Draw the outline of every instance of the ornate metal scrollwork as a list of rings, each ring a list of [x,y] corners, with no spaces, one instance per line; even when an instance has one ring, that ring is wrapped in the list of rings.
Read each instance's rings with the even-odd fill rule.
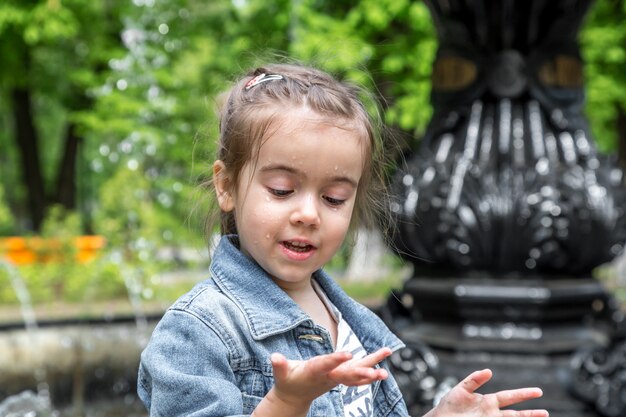
[[[436,354],[425,344],[413,341],[408,343],[405,348],[393,354],[390,359],[391,366],[406,403],[410,410],[423,414],[431,408],[458,382],[457,378],[442,375],[439,369],[439,360]]]
[[[578,50],[577,34],[592,0],[477,0],[424,0],[431,11],[440,43],[432,75],[433,117],[417,150],[407,155],[392,184],[393,198],[391,208],[397,220],[393,249],[415,265],[415,274],[403,286],[404,297],[413,301],[402,309],[397,306],[386,310],[387,322],[402,324],[395,329],[410,347],[391,358],[397,379],[415,413],[425,412],[445,389],[447,383],[464,377],[470,370],[488,366],[495,370],[491,387],[510,388],[512,384],[541,384],[545,389],[540,405],[556,417],[626,417],[626,337],[616,329],[623,314],[601,282],[593,277],[592,270],[623,252],[626,239],[626,190],[623,173],[614,159],[598,153],[582,110],[584,103],[583,63]]]
[[[429,0],[428,4],[434,17],[441,45],[433,68],[432,102],[435,112],[421,146],[394,180],[396,198],[392,208],[398,219],[398,234],[395,239],[400,253],[421,266],[424,260],[431,265],[462,271],[468,268],[500,273],[509,272],[583,275],[622,252],[626,238],[626,191],[622,172],[613,159],[602,155],[597,151],[582,112],[584,101],[582,66],[576,38],[577,31],[591,2],[586,0],[566,0],[555,2],[530,1],[526,6],[510,1],[496,2],[482,1],[469,3],[459,0]]]
[[[583,349],[576,354],[571,363],[573,374],[571,390],[573,394],[595,405],[596,409],[605,417],[622,417],[626,415],[626,340],[622,340],[607,347],[596,347]]]

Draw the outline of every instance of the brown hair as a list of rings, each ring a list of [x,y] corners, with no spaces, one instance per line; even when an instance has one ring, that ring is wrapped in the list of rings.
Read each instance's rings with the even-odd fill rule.
[[[354,231],[357,225],[372,227],[381,225],[386,216],[379,216],[387,207],[384,176],[385,168],[380,132],[381,125],[378,116],[372,118],[366,109],[360,96],[368,96],[364,90],[354,85],[339,81],[327,73],[311,67],[291,64],[272,64],[257,68],[243,76],[224,97],[219,112],[219,137],[217,149],[217,159],[223,161],[233,184],[238,184],[240,174],[246,163],[255,160],[264,141],[271,137],[275,122],[288,109],[306,106],[320,115],[328,117],[328,121],[342,128],[354,129],[364,141],[365,154],[363,172],[358,186],[350,230]],[[237,233],[233,212],[221,212],[216,204],[215,210],[220,216],[221,234]],[[262,74],[282,76],[275,79],[259,83],[249,88],[245,87],[253,78]],[[218,219],[214,212],[207,222],[206,232],[210,234]]]

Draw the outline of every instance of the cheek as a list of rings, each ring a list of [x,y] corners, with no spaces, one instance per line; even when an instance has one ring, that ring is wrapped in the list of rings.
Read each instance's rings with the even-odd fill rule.
[[[355,206],[355,202],[356,201],[352,200],[340,211],[342,212],[339,213],[343,221],[344,221],[349,224],[351,222],[353,214],[354,214]]]
[[[349,229],[352,217],[353,209],[354,209],[352,204],[350,207],[346,206],[339,210],[333,212],[328,221],[328,231],[334,236],[344,237],[347,233]]]
[[[249,199],[236,209],[237,216],[243,224],[247,223],[251,228],[264,228],[273,227],[282,223],[285,221],[285,205],[277,204],[268,197],[263,195],[257,196],[252,196],[248,195]]]

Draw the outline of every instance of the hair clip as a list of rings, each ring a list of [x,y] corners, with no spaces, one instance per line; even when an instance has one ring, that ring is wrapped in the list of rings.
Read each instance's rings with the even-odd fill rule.
[[[245,90],[248,90],[257,85],[264,82],[268,81],[277,80],[281,80],[285,78],[281,75],[276,74],[272,74],[268,75],[264,73],[261,73],[247,82],[245,85]]]

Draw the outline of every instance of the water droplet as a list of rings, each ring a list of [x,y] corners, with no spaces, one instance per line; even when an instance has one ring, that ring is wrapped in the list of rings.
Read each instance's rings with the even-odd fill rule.
[[[135,171],[138,168],[139,164],[137,160],[135,159],[131,159],[127,162],[127,166],[131,171]]]
[[[166,35],[169,31],[169,26],[165,23],[163,23],[159,25],[158,30],[162,35]]]
[[[534,269],[536,266],[537,265],[535,260],[533,259],[527,259],[525,263],[525,266],[529,269]]]

